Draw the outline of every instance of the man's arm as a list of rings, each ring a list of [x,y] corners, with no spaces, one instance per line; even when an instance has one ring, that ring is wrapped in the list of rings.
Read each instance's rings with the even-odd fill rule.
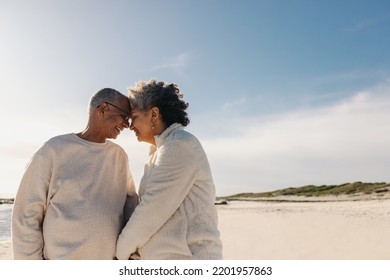
[[[13,255],[14,259],[43,259],[43,240],[42,225],[46,208],[47,193],[50,180],[51,169],[48,163],[42,156],[37,153],[33,157],[28,165],[18,190],[15,200],[12,216],[12,241]]]

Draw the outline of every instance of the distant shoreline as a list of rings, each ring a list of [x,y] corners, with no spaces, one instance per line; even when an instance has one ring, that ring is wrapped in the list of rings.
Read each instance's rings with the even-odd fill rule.
[[[222,196],[216,197],[216,205],[226,204],[230,201],[256,201],[260,202],[264,201],[269,202],[331,202],[354,201],[377,200],[383,200],[390,199],[390,183],[383,182],[377,183],[371,183],[356,182],[352,183],[347,183],[339,185],[325,185],[319,186],[311,185],[295,188],[287,188],[269,192],[251,193],[243,193],[227,196]],[[14,204],[14,197],[0,193],[0,204]]]
[[[14,198],[1,198],[0,196],[0,205],[5,204],[13,204],[14,202]]]
[[[216,199],[216,205],[226,204],[230,201],[241,201],[264,202],[301,202],[333,202],[356,201],[379,200],[385,200],[390,199],[390,192],[385,194],[366,194],[344,195],[332,195],[316,197],[310,196],[301,196],[283,195],[271,197],[236,197],[232,198],[228,197],[220,197]],[[14,204],[14,198],[0,198],[0,205],[10,205]]]
[[[288,202],[295,203],[293,202],[305,203],[305,202],[309,203],[336,202],[342,202],[365,201],[386,200],[390,199],[390,193],[378,195],[376,194],[366,194],[344,195],[340,195],[316,196],[303,196],[283,195],[271,197],[233,197],[235,198],[227,197],[221,197],[217,198],[216,204],[227,204],[231,201],[237,201],[260,202]]]

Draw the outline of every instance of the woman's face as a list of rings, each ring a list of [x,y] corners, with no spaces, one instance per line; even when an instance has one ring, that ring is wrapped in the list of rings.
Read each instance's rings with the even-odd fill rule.
[[[146,142],[151,144],[155,144],[155,137],[154,139],[155,133],[156,133],[154,129],[152,129],[152,110],[142,111],[137,110],[133,110],[131,114],[131,118],[130,129],[134,131],[138,141]]]

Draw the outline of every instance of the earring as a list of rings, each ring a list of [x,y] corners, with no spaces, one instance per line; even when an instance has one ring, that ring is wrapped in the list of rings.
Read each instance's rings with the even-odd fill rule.
[[[152,124],[151,128],[154,130],[155,129],[156,121],[155,119],[152,119]]]

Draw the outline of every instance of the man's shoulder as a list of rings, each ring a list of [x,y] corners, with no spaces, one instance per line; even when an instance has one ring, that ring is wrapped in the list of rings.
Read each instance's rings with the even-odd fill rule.
[[[58,135],[51,138],[44,142],[40,147],[34,154],[39,155],[49,156],[51,154],[64,149],[65,145],[70,142],[72,138],[71,134],[65,134],[61,135]]]
[[[45,142],[45,145],[54,145],[63,144],[69,142],[73,142],[75,134],[71,133],[67,133],[69,134],[64,134],[55,136],[51,138]]]
[[[66,133],[68,134],[63,134],[55,136],[49,139],[49,141],[61,141],[69,139],[73,139],[75,135],[74,133]]]

